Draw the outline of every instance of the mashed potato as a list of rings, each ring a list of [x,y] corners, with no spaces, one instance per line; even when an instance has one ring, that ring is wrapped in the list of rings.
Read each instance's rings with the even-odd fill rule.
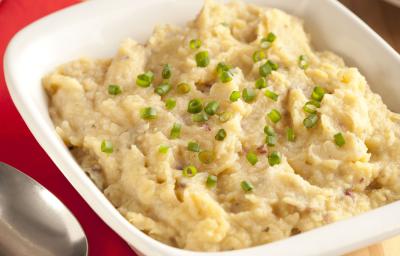
[[[80,59],[61,66],[42,80],[50,100],[50,113],[57,131],[84,170],[127,220],[148,235],[169,245],[196,251],[223,251],[259,245],[288,237],[333,222],[356,215],[399,199],[400,192],[399,115],[388,110],[379,96],[371,92],[365,79],[356,68],[348,68],[341,58],[330,52],[316,52],[311,48],[308,35],[304,32],[301,20],[276,9],[266,9],[236,1],[225,5],[207,0],[205,6],[195,20],[182,27],[167,25],[158,26],[146,44],[142,45],[131,39],[124,40],[114,58],[105,60]]]

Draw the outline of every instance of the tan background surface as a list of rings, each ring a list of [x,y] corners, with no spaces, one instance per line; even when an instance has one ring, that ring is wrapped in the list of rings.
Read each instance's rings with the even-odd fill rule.
[[[362,19],[390,44],[398,52],[400,52],[400,8],[396,7],[381,0],[339,0],[344,4]],[[400,256],[400,236],[398,236],[393,238],[357,251],[346,255],[347,256]],[[400,222],[400,215],[399,220]]]

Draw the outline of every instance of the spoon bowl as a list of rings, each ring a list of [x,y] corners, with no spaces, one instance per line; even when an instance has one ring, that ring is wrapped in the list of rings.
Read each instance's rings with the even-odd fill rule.
[[[0,255],[18,255],[23,256],[27,255],[54,256],[82,256],[88,254],[88,244],[84,231],[77,220],[64,204],[45,188],[34,180],[18,170],[6,164],[0,162]]]

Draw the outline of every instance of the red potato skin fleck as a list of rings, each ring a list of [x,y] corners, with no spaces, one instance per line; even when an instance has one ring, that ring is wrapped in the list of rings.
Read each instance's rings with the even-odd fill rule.
[[[353,197],[353,193],[352,189],[346,189],[344,193],[345,193],[346,197],[347,196]]]

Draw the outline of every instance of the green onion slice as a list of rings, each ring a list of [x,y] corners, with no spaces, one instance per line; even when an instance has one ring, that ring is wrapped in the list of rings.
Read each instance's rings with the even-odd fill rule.
[[[198,113],[202,111],[203,107],[202,103],[200,99],[193,99],[191,100],[190,100],[188,104],[187,111],[188,112],[193,114]]]
[[[325,92],[324,88],[320,87],[321,86],[318,86],[314,87],[311,97],[314,100],[319,102],[322,101],[322,100],[324,96]]]
[[[254,152],[251,151],[247,153],[246,158],[251,165],[255,165],[258,161],[258,157],[257,156]]]
[[[287,133],[287,137],[288,141],[292,141],[291,142],[295,141],[296,137],[295,133],[293,128],[288,128],[286,132]]]
[[[267,63],[271,68],[271,69],[275,71],[278,70],[279,66],[279,65],[275,63],[270,60],[268,60]]]
[[[214,115],[217,111],[219,107],[219,103],[216,101],[212,101],[210,102],[205,106],[204,111],[209,115]]]
[[[168,79],[170,78],[172,73],[171,68],[172,67],[168,64],[165,64],[163,67],[162,74],[162,78],[164,79]]]
[[[149,107],[145,107],[147,108],[143,108],[140,110],[140,114],[141,118],[145,119],[146,120],[155,119],[157,116],[157,112],[155,108]]]
[[[303,121],[303,125],[307,128],[309,129],[315,127],[319,118],[318,119],[318,115],[315,113],[313,114],[311,114],[306,117]]]
[[[271,122],[276,123],[280,121],[281,119],[281,115],[279,111],[275,109],[272,109],[267,115]]]
[[[274,130],[271,126],[267,125],[264,127],[264,133],[267,135],[274,135],[276,134]]]
[[[211,164],[215,159],[215,153],[213,151],[203,150],[205,151],[201,151],[198,155],[199,160],[203,163],[206,164]]]
[[[181,83],[177,85],[177,92],[181,94],[185,94],[189,92],[191,88],[190,89],[190,85],[186,83]]]
[[[219,74],[223,72],[224,71],[229,71],[231,68],[232,67],[228,65],[223,62],[219,62],[217,65],[216,70],[217,74]]]
[[[235,102],[239,99],[241,95],[240,91],[232,91],[232,92],[229,98],[231,102]]]
[[[200,48],[202,44],[201,40],[197,39],[192,39],[191,41],[190,39],[189,46],[192,49],[196,49]]]
[[[207,114],[205,112],[202,112],[194,114],[192,116],[192,121],[195,122],[204,122],[208,120],[209,119]]]
[[[108,93],[111,95],[117,95],[121,93],[122,91],[119,85],[115,85],[111,84],[108,87]]]
[[[234,76],[232,71],[230,70],[226,71],[222,71],[219,75],[219,80],[223,83],[227,83],[231,81],[232,81],[233,77]]]
[[[208,51],[200,51],[202,52],[198,52],[195,56],[196,63],[198,67],[207,67],[210,61],[209,59],[209,55]]]
[[[335,134],[334,137],[335,144],[340,147],[342,147],[345,143],[345,139],[342,133],[338,132],[340,133]]]
[[[165,84],[162,84],[156,87],[154,91],[159,95],[162,96],[166,95],[171,89],[171,85],[167,83],[163,83]]]
[[[230,120],[231,119],[233,114],[230,112],[221,112],[223,113],[219,114],[219,121],[223,123],[224,123]]]
[[[167,99],[166,100],[165,105],[166,109],[171,110],[174,108],[175,108],[176,104],[176,100],[171,98]]]
[[[197,168],[195,166],[191,165],[184,167],[183,172],[182,171],[183,176],[188,177],[192,177],[196,175],[197,173]]]
[[[279,153],[275,151],[273,152],[271,152],[268,156],[268,161],[271,167],[272,166],[282,163],[281,162],[281,157]]]
[[[255,63],[260,61],[266,58],[266,55],[264,51],[262,50],[258,50],[254,52],[252,56],[253,62]]]
[[[245,102],[250,103],[254,101],[257,95],[256,91],[252,88],[244,88],[242,92],[242,97]]]
[[[154,79],[154,75],[153,72],[149,71],[148,72],[141,74],[137,76],[136,83],[139,87],[144,87],[142,88],[148,87],[150,86]]]
[[[171,146],[165,145],[160,145],[158,152],[164,154],[166,154],[168,151],[170,147]]]
[[[313,114],[317,112],[317,108],[321,107],[320,106],[320,102],[313,100],[306,102],[304,106],[303,107],[303,111],[310,114]]]
[[[179,123],[174,123],[172,128],[171,129],[170,134],[170,138],[172,139],[176,139],[180,137],[181,128],[181,124]]]
[[[251,192],[254,188],[252,184],[250,182],[246,181],[242,181],[240,184],[242,189],[246,192]]]
[[[217,183],[218,178],[216,177],[218,176],[212,175],[208,175],[206,182],[206,186],[209,188],[215,187]]]
[[[187,146],[187,148],[189,151],[196,152],[200,152],[200,145],[196,142],[189,142]]]
[[[103,140],[101,144],[101,151],[105,153],[113,153],[113,145],[111,141],[107,140]]]
[[[266,138],[266,144],[269,146],[275,146],[277,142],[277,138],[278,139],[276,135],[277,134],[273,134],[271,135],[267,135]]]
[[[265,90],[264,95],[274,101],[277,101],[279,95],[274,92],[270,90]]]
[[[302,69],[304,70],[308,68],[309,64],[309,60],[307,56],[305,55],[300,55],[298,59],[298,66]]]
[[[270,32],[270,34],[269,32],[266,38],[266,42],[267,41],[271,43],[275,41],[276,39],[276,35],[274,33]]]
[[[215,136],[215,139],[219,141],[223,141],[225,138],[227,134],[225,130],[221,128],[222,129],[219,129]]]
[[[272,71],[272,67],[267,63],[269,62],[267,62],[265,63],[259,67],[259,74],[261,77],[265,77],[269,75]]]
[[[259,89],[266,88],[267,86],[267,80],[263,77],[261,77],[257,79],[255,83],[255,88]]]

